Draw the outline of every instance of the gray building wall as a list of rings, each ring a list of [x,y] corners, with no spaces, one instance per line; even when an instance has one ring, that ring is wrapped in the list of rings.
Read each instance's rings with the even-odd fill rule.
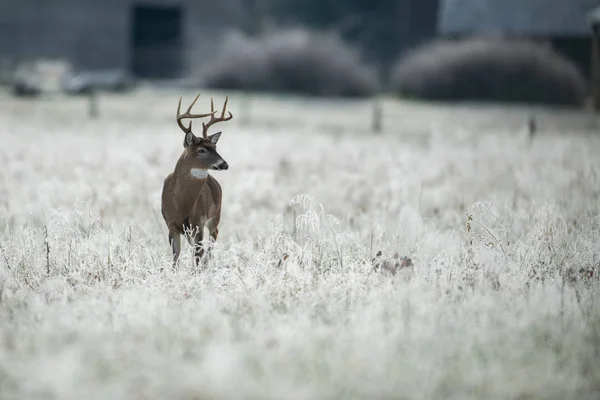
[[[134,5],[181,5],[183,14],[182,19],[183,62],[185,70],[189,71],[199,67],[216,51],[218,38],[232,28],[240,26],[244,11],[240,6],[241,0],[140,0],[0,0],[0,57],[5,59],[28,60],[44,57],[55,58],[66,58],[78,69],[122,68],[129,70],[132,54],[131,34],[132,30],[132,10]]]
[[[438,33],[445,35],[497,34],[505,35],[537,37],[590,37],[588,18],[589,12],[600,5],[600,0],[441,0]]]
[[[575,63],[586,77],[590,77],[591,30],[590,25],[590,12],[600,5],[600,0],[441,0],[438,28],[439,35],[450,37],[494,36],[531,39],[548,44]]]

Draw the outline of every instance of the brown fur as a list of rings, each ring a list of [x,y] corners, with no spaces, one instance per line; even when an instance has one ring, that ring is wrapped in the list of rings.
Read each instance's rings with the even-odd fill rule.
[[[208,174],[208,169],[223,170],[228,169],[228,165],[217,152],[216,148],[221,132],[208,136],[205,129],[201,138],[197,137],[192,133],[190,128],[185,128],[184,150],[176,164],[174,171],[165,178],[163,186],[161,211],[169,232],[169,241],[172,247],[173,257],[173,267],[177,264],[181,248],[181,234],[186,235],[188,242],[196,247],[195,253],[196,265],[200,262],[205,252],[201,245],[205,228],[209,230],[210,238],[213,242],[217,239],[221,212],[222,190],[220,185],[214,177]],[[192,171],[200,172],[201,176],[193,176]],[[178,109],[178,124],[180,118]]]

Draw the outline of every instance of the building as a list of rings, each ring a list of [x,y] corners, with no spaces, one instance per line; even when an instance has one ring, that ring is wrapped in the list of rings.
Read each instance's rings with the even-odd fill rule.
[[[586,77],[590,78],[591,30],[589,24],[589,14],[595,7],[600,6],[600,0],[441,0],[438,24],[438,31],[441,36],[451,37],[480,36],[489,35],[537,40],[549,43],[559,52],[571,59],[578,65]]]
[[[0,59],[18,62],[39,58],[67,59],[78,70],[121,69],[140,77],[165,78],[181,76],[200,66],[215,54],[219,37],[233,27],[240,26],[244,11],[240,5],[242,0],[55,0],[0,0]]]
[[[600,7],[597,7],[589,13],[589,21],[592,35],[591,62],[591,91],[593,103],[593,107],[595,111],[600,111]]]

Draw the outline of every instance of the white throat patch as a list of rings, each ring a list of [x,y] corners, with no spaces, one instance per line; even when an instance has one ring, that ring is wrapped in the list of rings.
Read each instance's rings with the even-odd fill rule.
[[[190,173],[193,178],[200,179],[206,179],[208,175],[208,171],[207,169],[193,168],[190,171]]]

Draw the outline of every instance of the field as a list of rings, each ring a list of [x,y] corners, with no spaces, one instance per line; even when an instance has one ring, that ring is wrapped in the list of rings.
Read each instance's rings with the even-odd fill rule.
[[[160,187],[182,151],[183,135],[173,120],[179,94],[188,103],[196,93],[145,88],[124,96],[101,95],[98,118],[89,118],[86,99],[54,97],[37,101],[0,97],[0,399],[597,399],[600,395],[600,144],[598,119],[585,112],[485,105],[444,106],[383,100],[383,133],[371,132],[371,102],[231,95],[229,107],[235,118],[224,125],[218,149],[231,169],[213,174],[224,188],[223,215],[213,259],[205,270],[195,270],[187,242],[177,271],[171,271],[167,231],[160,213]],[[206,109],[211,93],[220,107],[225,93],[206,92],[194,110]],[[526,124],[530,114],[536,115],[538,134],[530,142]]]

